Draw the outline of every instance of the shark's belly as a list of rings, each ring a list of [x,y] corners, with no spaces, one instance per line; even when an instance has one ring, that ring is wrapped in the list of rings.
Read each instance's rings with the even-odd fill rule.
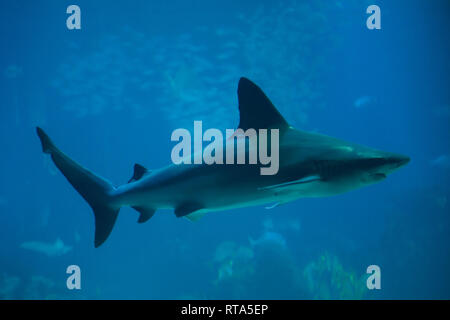
[[[283,194],[284,197],[294,200],[298,198],[313,197],[326,197],[341,194],[360,187],[360,185],[356,183],[347,183],[344,181],[331,181],[331,182],[319,180],[308,183],[296,185],[283,191],[280,188],[279,192]]]
[[[224,210],[269,204],[281,204],[290,202],[300,198],[313,197],[327,197],[345,192],[348,190],[326,182],[319,181],[293,186],[269,190],[246,190],[243,188],[230,193],[229,190],[223,190],[225,194],[219,195],[212,201],[205,202],[205,209],[202,211],[215,211]]]
[[[219,167],[203,167],[191,172],[187,171],[182,175],[176,177],[168,175],[170,179],[162,179],[139,192],[139,199],[131,202],[141,205],[149,204],[154,208],[175,208],[187,205],[200,208],[205,212],[268,204],[269,203],[284,203],[305,197],[324,197],[334,195],[348,191],[347,184],[326,182],[321,180],[266,189],[265,187],[279,184],[283,181],[290,181],[289,176],[277,176],[261,176],[258,171],[248,167],[229,166],[223,165]]]
[[[338,192],[324,183],[318,182],[309,183],[305,185],[271,190],[260,190],[256,185],[242,181],[235,184],[225,184],[215,183],[207,184],[193,188],[191,184],[179,184],[170,188],[166,188],[159,190],[160,194],[158,208],[175,208],[186,203],[193,203],[201,205],[203,212],[224,210],[275,203],[286,203],[304,197],[323,197],[336,194]]]
[[[204,172],[200,171],[186,179],[179,179],[170,183],[162,183],[148,191],[148,195],[157,206],[159,208],[175,208],[186,203],[198,205],[209,211],[218,210],[225,208],[233,208],[246,206],[263,204],[274,200],[273,193],[263,192],[257,189],[260,185],[264,185],[264,177],[257,175],[250,175],[244,170],[224,166],[223,170],[218,170],[214,172],[208,171]]]

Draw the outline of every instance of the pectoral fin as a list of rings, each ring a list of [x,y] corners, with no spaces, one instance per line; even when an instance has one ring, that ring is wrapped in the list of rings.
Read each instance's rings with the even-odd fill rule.
[[[193,222],[195,222],[199,220],[201,218],[207,213],[205,212],[197,212],[199,211],[192,213],[185,216],[184,217]]]
[[[193,203],[187,203],[185,204],[179,205],[179,206],[175,208],[175,215],[178,217],[182,217],[190,215],[195,213],[195,212],[200,210],[203,209],[203,206],[199,204]]]
[[[321,177],[317,175],[310,175],[312,176],[307,176],[301,179],[296,180],[274,185],[263,187],[258,188],[258,190],[267,190],[280,189],[290,187],[296,185],[309,183],[322,180],[321,179]]]

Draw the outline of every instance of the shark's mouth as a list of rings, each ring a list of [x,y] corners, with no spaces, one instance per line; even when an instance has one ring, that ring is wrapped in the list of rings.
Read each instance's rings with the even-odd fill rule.
[[[381,180],[386,178],[387,177],[386,174],[382,173],[375,173],[370,175],[376,180]]]

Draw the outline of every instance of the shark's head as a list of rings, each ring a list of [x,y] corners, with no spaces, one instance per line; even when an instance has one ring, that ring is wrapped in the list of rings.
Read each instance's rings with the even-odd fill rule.
[[[382,181],[389,175],[405,165],[410,161],[409,157],[399,154],[379,150],[318,134],[302,132],[293,130],[286,137],[287,152],[282,153],[280,157],[287,154],[291,155],[288,161],[292,170],[288,172],[289,177],[299,173],[299,179],[287,184],[299,192],[304,196],[328,196],[342,193]]]
[[[400,168],[405,165],[410,161],[409,157],[399,154],[382,151],[358,145],[347,145],[341,150],[332,153],[331,164],[324,168],[319,165],[320,176],[334,188],[337,193],[343,192],[382,181],[389,175]],[[341,149],[341,146],[336,147]]]
[[[342,149],[342,153],[331,153],[335,156],[315,163],[315,175],[319,178],[316,190],[313,190],[311,195],[316,196],[320,196],[338,194],[379,182],[383,180],[389,175],[409,162],[410,158],[406,156],[367,148],[349,147],[348,152]]]
[[[374,183],[380,181],[384,179],[390,174],[405,165],[410,161],[409,157],[400,154],[378,151],[372,152],[370,156],[366,156],[362,155],[354,160],[354,166],[355,170],[360,176],[361,182],[364,184],[369,184]]]

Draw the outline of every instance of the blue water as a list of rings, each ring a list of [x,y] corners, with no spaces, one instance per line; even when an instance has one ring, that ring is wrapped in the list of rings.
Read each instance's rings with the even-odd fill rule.
[[[381,8],[381,30],[367,30],[365,9],[372,2],[358,1],[89,1],[77,0],[81,13],[81,30],[66,29],[67,1],[3,1],[0,5],[0,95],[0,299],[262,299],[450,299],[450,230],[449,201],[450,168],[449,121],[450,117],[448,1],[375,1]],[[412,157],[409,164],[380,183],[338,196],[300,200],[269,210],[257,207],[210,213],[195,223],[175,217],[171,210],[160,210],[149,222],[137,225],[138,213],[128,208],[122,209],[110,238],[100,248],[94,249],[94,219],[90,208],[42,152],[34,127],[44,128],[60,148],[78,162],[118,185],[128,182],[135,162],[155,169],[170,163],[171,132],[178,127],[192,128],[193,120],[202,120],[205,127],[234,128],[238,123],[236,88],[241,75],[260,85],[292,126]],[[75,264],[81,268],[81,290],[66,289],[66,267]],[[381,290],[366,289],[366,268],[373,264],[381,267]]]

